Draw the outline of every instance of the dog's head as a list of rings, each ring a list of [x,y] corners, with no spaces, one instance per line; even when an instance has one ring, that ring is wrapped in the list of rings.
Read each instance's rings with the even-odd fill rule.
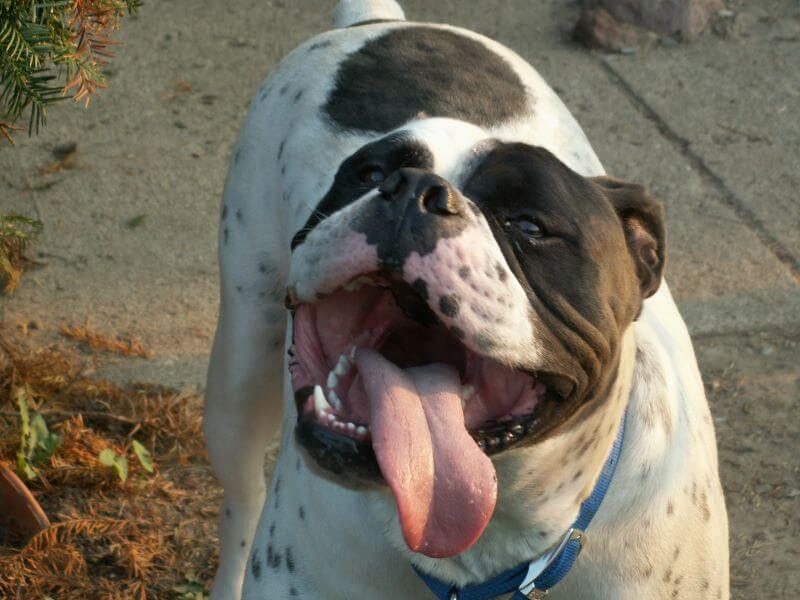
[[[298,413],[296,437],[321,473],[347,486],[388,485],[394,495],[405,541],[411,549],[432,557],[452,556],[471,546],[483,531],[494,509],[498,489],[493,461],[501,453],[538,445],[601,406],[615,377],[622,335],[640,311],[643,300],[658,288],[664,264],[664,231],[661,208],[641,187],[604,177],[586,179],[540,147],[484,139],[480,129],[429,119],[366,145],[342,162],[330,188],[304,227],[293,237],[288,302],[293,314],[293,338],[289,361]]]

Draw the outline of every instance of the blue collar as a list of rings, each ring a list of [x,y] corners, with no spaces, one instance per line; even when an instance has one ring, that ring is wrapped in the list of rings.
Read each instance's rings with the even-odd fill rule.
[[[514,593],[511,600],[520,600],[544,598],[548,590],[558,584],[567,574],[573,566],[582,548],[584,533],[601,505],[615,473],[623,443],[626,419],[624,413],[617,436],[597,482],[591,494],[581,505],[577,519],[558,543],[543,555],[532,561],[523,563],[496,576],[480,584],[459,588],[441,581],[414,568],[418,575],[439,600],[489,600],[504,594]]]

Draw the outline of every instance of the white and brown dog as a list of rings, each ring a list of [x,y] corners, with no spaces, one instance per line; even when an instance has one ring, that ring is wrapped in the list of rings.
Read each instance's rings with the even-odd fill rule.
[[[623,426],[624,439],[611,486],[585,534],[584,550],[567,576],[549,592],[552,599],[725,599],[729,596],[727,518],[718,472],[714,431],[688,332],[662,279],[665,242],[661,207],[639,186],[607,177],[577,122],[536,72],[511,50],[473,32],[442,25],[409,23],[394,0],[342,0],[334,13],[335,29],[306,42],[285,58],[255,97],[234,152],[223,200],[220,229],[221,309],[208,377],[205,428],[211,462],[225,492],[220,519],[221,558],[212,597],[217,600],[244,598],[376,599],[436,598],[418,572],[452,589],[446,597],[483,597],[468,590],[558,547],[590,494]],[[262,470],[265,447],[283,413],[283,438],[267,502]]]

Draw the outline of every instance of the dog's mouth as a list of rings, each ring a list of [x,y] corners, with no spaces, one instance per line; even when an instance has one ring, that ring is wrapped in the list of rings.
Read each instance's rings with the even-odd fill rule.
[[[394,494],[406,543],[411,549],[433,557],[450,556],[466,550],[480,537],[494,510],[497,491],[495,471],[489,456],[536,435],[560,402],[541,377],[512,368],[467,348],[457,327],[446,328],[428,306],[423,289],[412,287],[397,276],[375,274],[358,277],[315,303],[289,303],[294,315],[293,343],[289,351],[289,364],[298,412],[297,439],[318,465],[342,478],[386,482]]]

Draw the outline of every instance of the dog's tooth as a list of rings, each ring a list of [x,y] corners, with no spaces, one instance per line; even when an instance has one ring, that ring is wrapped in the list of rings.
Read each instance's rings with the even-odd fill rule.
[[[368,430],[366,426],[361,425],[356,428],[356,431],[357,435],[361,436],[365,436],[366,435]]]
[[[351,362],[355,362],[356,346],[352,346],[348,354],[348,357]]]
[[[329,390],[333,390],[336,386],[338,383],[338,378],[334,372],[330,372],[327,379],[327,386]]]
[[[331,390],[328,395],[330,403],[334,408],[335,410],[340,411],[342,407],[342,403],[335,391]]]
[[[332,410],[326,398],[320,385],[315,385],[314,390],[314,401],[315,409],[317,413],[323,413]]]
[[[465,400],[470,398],[474,393],[475,389],[473,385],[466,385],[462,386],[461,393],[461,397]]]
[[[351,433],[356,431],[356,426],[354,423],[350,422],[349,421],[346,425],[348,431],[351,432]]]
[[[339,359],[335,368],[333,372],[338,376],[342,376],[346,374],[350,370],[351,364],[349,359],[346,354],[342,354]]]

